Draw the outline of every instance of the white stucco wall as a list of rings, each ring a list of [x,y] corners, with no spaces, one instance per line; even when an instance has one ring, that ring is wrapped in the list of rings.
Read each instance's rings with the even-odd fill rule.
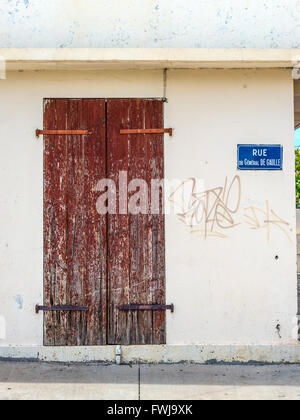
[[[190,229],[174,216],[167,219],[167,289],[168,301],[174,302],[177,308],[174,316],[168,315],[168,343],[173,344],[180,342],[207,343],[263,343],[280,341],[276,326],[280,323],[282,340],[287,340],[291,337],[296,311],[296,254],[294,180],[293,111],[293,84],[289,70],[225,70],[178,71],[168,71],[168,82],[167,95],[169,102],[166,107],[166,125],[175,127],[174,137],[166,142],[166,177],[186,179],[192,177],[203,179],[206,191],[224,185],[226,175],[230,184],[235,175],[239,175],[241,182],[241,202],[239,210],[232,218],[240,225],[233,229],[212,229],[228,238],[208,237],[204,239],[200,233],[189,233]],[[282,144],[284,148],[284,170],[278,172],[236,171],[238,143],[255,144]],[[290,238],[275,224],[270,225],[269,241],[267,228],[254,229],[246,216],[253,216],[252,210],[246,210],[250,206],[254,206],[262,227],[266,219],[278,220],[274,214],[265,215],[267,200],[271,209],[290,226],[281,225]],[[228,207],[234,208],[236,199]],[[211,229],[212,223],[207,223],[207,228]],[[202,222],[200,228],[205,229]]]
[[[168,70],[166,94],[169,102],[165,105],[165,126],[175,128],[174,137],[165,139],[165,166],[167,178],[186,179],[192,177],[203,179],[207,189],[223,186],[226,175],[230,183],[235,174],[240,176],[242,188],[240,207],[234,217],[235,223],[241,223],[232,230],[218,230],[224,237],[205,237],[198,233],[192,233],[174,214],[166,217],[167,303],[175,303],[175,314],[167,314],[167,344],[246,344],[285,343],[291,341],[296,311],[296,243],[294,198],[293,151],[293,86],[290,70]],[[37,72],[9,73],[6,80],[0,80],[0,154],[1,194],[0,217],[0,319],[5,319],[6,337],[0,337],[0,346],[17,345],[42,345],[42,314],[36,315],[34,309],[35,303],[42,303],[43,279],[42,157],[43,153],[42,139],[35,140],[34,129],[42,127],[43,112],[42,103],[44,97],[160,97],[164,95],[162,71],[110,71],[106,72]],[[236,147],[237,143],[281,143],[284,147],[284,170],[280,172],[237,172],[236,167]],[[261,226],[270,219],[268,241],[268,228],[255,229],[246,224],[249,205],[257,207]],[[267,200],[277,216],[273,214],[269,218],[263,212]],[[278,216],[286,222],[281,229],[274,222]],[[280,338],[276,328],[280,324]]]
[[[0,0],[0,47],[26,48],[31,47],[76,47],[93,48],[97,47],[170,48],[176,47],[191,48],[299,48],[300,44],[300,0],[184,0],[105,0]]]

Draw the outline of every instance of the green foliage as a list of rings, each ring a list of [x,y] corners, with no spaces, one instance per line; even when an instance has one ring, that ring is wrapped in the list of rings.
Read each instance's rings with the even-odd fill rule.
[[[296,183],[296,207],[299,208],[300,208],[300,152],[297,148],[295,151],[295,165]]]

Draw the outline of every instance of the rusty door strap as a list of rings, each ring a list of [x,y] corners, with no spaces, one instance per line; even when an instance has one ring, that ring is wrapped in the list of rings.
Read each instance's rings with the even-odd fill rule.
[[[169,128],[165,129],[124,129],[120,130],[120,134],[161,134],[168,133],[171,137],[173,134],[173,130],[172,128]]]
[[[88,311],[89,309],[88,307],[82,306],[74,306],[62,305],[47,307],[49,306],[42,306],[36,305],[36,313],[39,313],[39,311]]]
[[[86,130],[41,130],[37,129],[36,131],[36,135],[37,139],[40,135],[88,135],[90,131]]]
[[[169,305],[148,304],[147,304],[130,304],[126,305],[123,305],[119,306],[119,310],[123,311],[136,310],[153,310],[151,311],[160,310],[170,310],[173,314],[174,310],[174,306],[173,304]]]

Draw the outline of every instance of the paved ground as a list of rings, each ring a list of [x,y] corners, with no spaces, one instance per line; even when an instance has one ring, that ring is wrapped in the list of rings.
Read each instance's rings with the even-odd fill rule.
[[[144,365],[124,366],[92,364],[82,365],[0,362],[0,400],[8,400],[65,399],[69,400],[84,399],[120,399],[124,400],[171,399],[217,400],[222,399],[269,399],[282,400],[287,399],[300,400],[300,365],[268,366],[176,365]]]

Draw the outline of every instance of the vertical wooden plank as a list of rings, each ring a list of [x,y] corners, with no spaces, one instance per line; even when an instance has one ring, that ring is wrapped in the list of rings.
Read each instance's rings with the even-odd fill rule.
[[[44,298],[45,305],[56,305],[64,303],[66,278],[67,274],[66,263],[66,151],[66,145],[62,136],[47,136],[45,140],[44,165],[44,276],[45,289]],[[63,326],[64,322],[59,313],[46,313],[44,316],[45,329],[46,333],[44,339],[45,345],[56,345],[65,344],[66,336]],[[57,104],[56,100],[46,100],[45,103],[44,125],[46,129],[61,128],[65,129],[66,107],[66,100]]]
[[[152,215],[152,280],[149,286],[149,303],[162,304],[166,304],[165,297],[165,226],[164,203],[164,196],[162,190],[160,196],[159,214]],[[164,181],[164,135],[157,134],[149,137],[149,154],[151,178]],[[152,340],[153,344],[164,344],[166,341],[166,316],[165,311],[154,311],[152,315],[152,321],[153,335]],[[146,109],[146,125],[150,124],[155,127],[164,127],[163,112],[163,101],[153,101],[147,104]]]
[[[53,297],[54,295],[53,305],[62,305],[67,304],[67,296],[66,292],[67,278],[67,186],[67,162],[66,157],[68,153],[67,146],[64,136],[53,136],[54,155],[53,156],[54,162],[53,181],[53,193],[52,198],[55,217],[53,221],[54,237],[54,241],[52,244],[52,249],[55,256],[55,280],[53,283]],[[55,326],[55,345],[67,345],[67,317],[66,313],[56,312],[53,315]],[[55,100],[56,118],[56,129],[66,129],[67,113],[67,100]]]
[[[139,216],[130,214],[130,208],[129,210],[129,236],[130,258],[130,263],[129,267],[130,271],[129,276],[129,303],[139,303],[140,295],[139,297],[140,274],[139,269],[140,267],[139,258],[143,253],[143,242],[140,235],[139,224]],[[144,137],[143,136],[132,134],[127,136],[128,146],[128,180],[129,186],[132,181],[138,177],[139,167],[142,167],[140,157],[143,153],[143,144],[140,139]],[[132,99],[128,101],[127,105],[128,109],[128,118],[129,128],[142,128],[143,124],[143,115],[140,115],[140,109],[138,101]],[[128,314],[130,318],[130,344],[135,344],[139,343],[140,339],[139,319],[141,315],[136,311],[130,311]],[[128,191],[128,202],[136,191],[132,192]]]
[[[119,208],[118,204],[119,194],[117,194],[117,214],[108,214],[108,305],[108,344],[129,344],[130,329],[128,328],[129,320],[129,314],[123,311],[118,310],[119,305],[129,302],[129,221],[128,214],[119,214]],[[128,137],[120,135],[120,130],[121,126],[127,127],[128,115],[128,100],[108,100],[107,105],[107,166],[108,178],[113,180],[118,189],[119,177],[119,171],[128,171]]]
[[[77,179],[75,174],[78,163],[78,145],[77,136],[64,136],[64,140],[67,146],[66,164],[67,166],[67,177],[66,181],[67,187],[67,199],[66,197],[67,206],[66,216],[67,224],[66,232],[67,238],[67,281],[66,288],[68,304],[73,305],[77,305],[78,298],[77,297],[81,290],[76,291],[78,281],[80,265],[77,260],[78,250],[78,245],[77,240],[81,222],[80,209],[78,209],[78,197],[80,193],[78,178],[80,180],[80,172]],[[78,102],[73,100],[68,100],[67,105],[66,129],[73,129],[77,128],[78,109]],[[67,328],[68,332],[67,337],[68,338],[67,345],[77,345],[76,313],[70,311],[67,314]]]
[[[155,274],[154,275],[153,258],[153,218],[151,204],[151,183],[153,178],[154,180],[156,173],[156,157],[154,153],[153,154],[155,142],[160,140],[162,136],[156,136],[150,135],[145,136],[145,147],[146,151],[144,161],[147,184],[148,184],[148,198],[149,204],[145,230],[145,251],[146,255],[145,268],[145,296],[144,298],[145,302],[150,304],[155,303],[155,288],[156,284],[153,282]],[[156,116],[155,114],[156,110],[155,105],[157,101],[144,101],[144,120],[145,128],[151,127],[155,128],[164,126],[161,125],[157,125]],[[154,341],[154,329],[153,320],[154,312],[146,311],[147,321],[147,333],[145,336],[145,344],[160,344]]]
[[[85,345],[101,345],[106,344],[107,312],[107,280],[106,276],[107,272],[107,216],[98,214],[96,205],[99,192],[96,191],[96,187],[99,181],[106,178],[106,120],[105,101],[98,99],[85,99],[83,102],[83,123],[82,127],[90,132],[89,136],[85,139],[85,161],[84,184],[86,207],[85,220],[86,242],[86,257],[85,264],[86,268],[84,280],[85,299],[83,304],[90,308],[89,312],[80,314],[86,318],[86,330],[81,342]]]
[[[53,290],[53,285],[55,281],[55,268],[56,266],[53,245],[55,238],[55,212],[53,199],[55,188],[53,176],[55,171],[54,164],[55,163],[54,156],[55,142],[53,136],[44,136],[44,304],[52,306],[54,301]],[[53,313],[44,313],[44,345],[55,345],[55,325]],[[56,115],[55,100],[47,100],[44,101],[44,129],[56,128]]]
[[[70,277],[71,283],[71,291],[70,296],[72,305],[78,306],[82,304],[84,297],[85,291],[83,287],[86,268],[85,266],[86,250],[86,236],[85,223],[86,203],[84,197],[84,169],[85,164],[84,145],[85,136],[69,136],[67,140],[72,142],[72,156],[70,156],[70,169],[68,178],[70,191],[73,193],[68,195],[68,199],[70,204],[70,208],[73,208],[72,217],[73,215],[73,228],[70,232],[70,239],[68,253],[72,262],[72,273]],[[69,100],[68,129],[75,129],[82,126],[82,100]],[[71,331],[70,338],[71,338],[70,345],[81,345],[80,328],[80,321],[82,314],[81,312],[71,312],[71,319],[70,326]]]
[[[152,265],[149,259],[149,243],[148,239],[149,233],[149,226],[148,222],[149,216],[147,211],[147,214],[130,214],[130,303],[147,303],[147,290],[152,269]],[[129,181],[138,179],[149,184],[148,174],[147,149],[147,139],[145,135],[139,134],[135,135],[130,135],[128,147],[129,151]],[[131,344],[143,344],[150,343],[149,334],[151,330],[151,313],[144,311],[132,311],[132,325]],[[130,101],[130,128],[146,128],[145,115],[145,101],[140,99]],[[148,200],[147,191],[142,193],[144,199]],[[128,194],[129,198],[140,190]]]

